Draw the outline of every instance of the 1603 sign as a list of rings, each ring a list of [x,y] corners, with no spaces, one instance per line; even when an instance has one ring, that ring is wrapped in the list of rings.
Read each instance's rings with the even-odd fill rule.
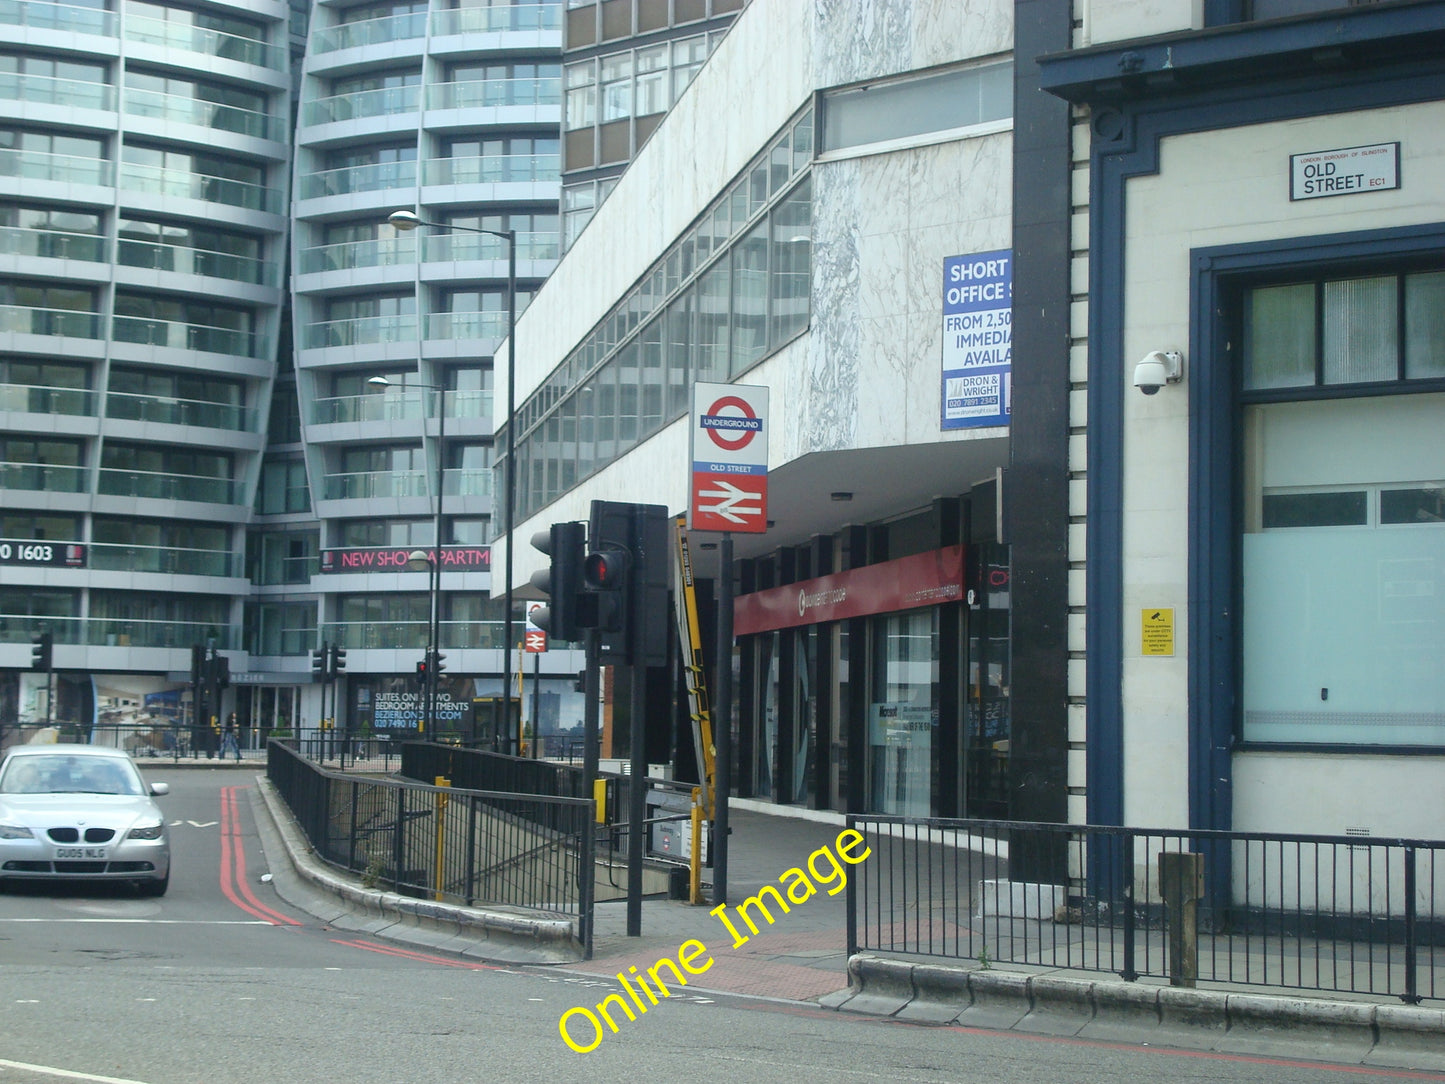
[[[86,562],[86,548],[83,544],[8,540],[0,540],[0,564],[39,565],[82,567]]]

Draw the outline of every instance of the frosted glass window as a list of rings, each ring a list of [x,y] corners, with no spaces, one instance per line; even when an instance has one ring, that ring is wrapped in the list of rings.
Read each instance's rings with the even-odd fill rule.
[[[890,83],[877,84],[826,93],[822,149],[834,150],[961,128],[1012,116],[1012,62],[1007,62]]]
[[[1445,377],[1445,272],[1431,272],[1405,276],[1405,376],[1412,379]]]
[[[1393,276],[1376,277],[1324,283],[1323,358],[1324,383],[1333,384],[1393,380],[1398,377],[1398,328],[1397,279]]]
[[[1314,381],[1316,346],[1315,323],[1315,287],[1312,282],[1256,289],[1250,292],[1245,308],[1244,351],[1244,387],[1249,390],[1312,385]]]

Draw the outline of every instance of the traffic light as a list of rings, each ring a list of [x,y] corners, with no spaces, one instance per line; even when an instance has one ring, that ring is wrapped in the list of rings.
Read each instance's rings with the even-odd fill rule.
[[[311,650],[311,667],[313,675],[324,678],[326,676],[327,658],[327,647],[323,647]]]
[[[433,668],[435,675],[439,678],[442,672],[446,670],[446,655],[436,650],[432,655]]]
[[[334,678],[346,671],[346,650],[338,644],[331,647],[330,654],[330,676]]]
[[[548,597],[548,604],[533,611],[530,619],[555,639],[563,641],[578,641],[588,623],[581,604],[586,527],[582,522],[562,522],[552,524],[548,530],[536,533],[531,540],[532,547],[550,556],[549,568],[532,573],[531,582]]]
[[[600,661],[611,664],[631,663],[631,638],[629,634],[629,572],[631,557],[633,505],[614,502],[592,501],[586,555],[583,563],[582,578],[596,605],[594,625],[598,633],[597,640]]]
[[[227,657],[216,654],[210,659],[210,679],[217,690],[226,689],[230,684],[230,663]]]
[[[430,652],[428,652],[427,657],[417,662],[415,670],[415,681],[420,686],[425,686],[430,670]]]
[[[33,644],[31,669],[39,671],[51,671],[53,662],[53,634],[47,631],[39,633]]]
[[[199,644],[193,644],[191,648],[191,658],[190,683],[192,687],[198,687],[204,679],[206,655],[206,648]]]

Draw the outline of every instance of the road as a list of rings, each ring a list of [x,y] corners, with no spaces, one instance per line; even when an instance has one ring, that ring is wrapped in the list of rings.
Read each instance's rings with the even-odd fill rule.
[[[266,867],[248,800],[253,776],[243,771],[147,769],[173,787],[162,803],[172,824],[175,864],[170,893],[156,901],[125,889],[12,887],[0,894],[0,1083],[99,1080],[161,1084],[476,1082],[715,1080],[773,1082],[949,1081],[994,1084],[1144,1081],[1257,1082],[1445,1080],[1443,1076],[1054,1039],[959,1028],[932,1028],[826,1011],[810,1004],[691,994],[681,991],[630,1021],[611,1003],[619,1026],[586,1054],[564,1046],[557,1021],[574,1006],[592,1009],[618,986],[542,968],[497,967],[426,953],[334,928],[288,906],[261,879]],[[584,1046],[593,1035],[580,1014],[571,1033]]]

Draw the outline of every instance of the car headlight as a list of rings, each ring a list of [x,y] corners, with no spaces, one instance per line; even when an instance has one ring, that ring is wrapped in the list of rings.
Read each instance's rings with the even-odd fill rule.
[[[154,821],[156,822],[137,824],[128,833],[128,838],[140,840],[152,840],[160,838],[163,830],[163,821]]]
[[[33,838],[33,832],[28,828],[23,826],[0,823],[0,839],[14,839]]]

